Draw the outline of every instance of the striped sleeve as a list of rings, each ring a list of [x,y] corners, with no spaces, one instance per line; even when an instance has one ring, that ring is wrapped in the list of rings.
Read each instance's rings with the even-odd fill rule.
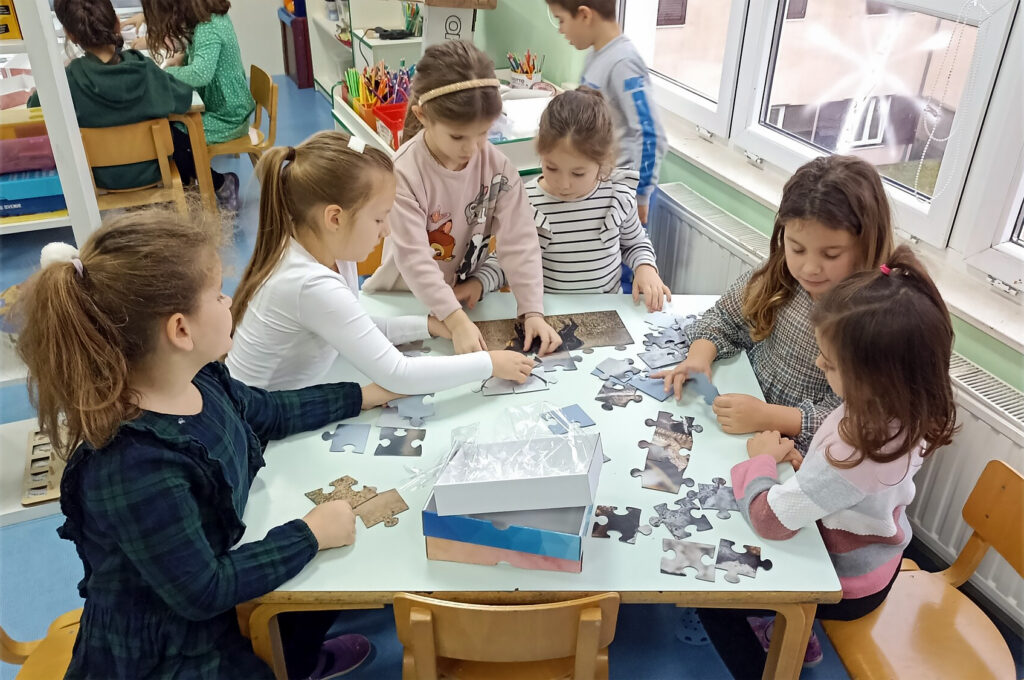
[[[650,265],[657,269],[656,255],[652,244],[645,229],[639,219],[635,189],[621,183],[616,183],[612,209],[610,213],[615,221],[619,234],[619,239],[623,262],[635,271],[639,265],[646,264]]]
[[[483,296],[498,290],[506,284],[506,278],[503,271],[500,266],[497,254],[492,252],[480,265],[476,272],[471,275],[481,281],[483,289]]]

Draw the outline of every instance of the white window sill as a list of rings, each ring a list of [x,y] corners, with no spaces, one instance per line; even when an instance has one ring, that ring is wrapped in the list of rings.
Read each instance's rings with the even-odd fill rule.
[[[948,248],[942,251],[921,243],[912,243],[915,250],[922,258],[952,313],[973,326],[1024,354],[1024,309],[1016,302],[1005,298],[976,273],[968,271],[961,254]],[[749,163],[741,150],[718,137],[709,142],[697,134],[695,125],[662,107],[660,113],[671,151],[718,180],[772,210],[777,210],[784,185],[790,176],[769,164],[760,169]]]

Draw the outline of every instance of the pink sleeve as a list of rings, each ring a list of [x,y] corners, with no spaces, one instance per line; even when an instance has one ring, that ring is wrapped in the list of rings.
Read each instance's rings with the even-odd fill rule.
[[[517,301],[519,316],[531,312],[543,313],[543,282],[540,247],[532,209],[519,174],[506,158],[503,171],[510,179],[507,193],[499,196],[494,216],[498,260]]]
[[[768,500],[768,491],[777,484],[777,463],[771,455],[761,455],[735,465],[731,472],[734,495],[743,513],[758,536],[772,540],[786,540],[797,533],[783,525],[775,513]]]
[[[427,218],[426,211],[417,199],[404,168],[396,168],[396,180],[397,184],[396,199],[390,221],[392,230],[390,235],[393,245],[396,265],[409,289],[430,311],[435,317],[442,321],[461,307],[454,293],[434,259],[434,252],[426,236]],[[410,153],[405,156],[411,163],[414,156]],[[411,170],[417,170],[413,162]]]
[[[734,494],[739,502],[747,495],[746,490],[747,485],[756,478],[767,477],[778,480],[777,469],[777,463],[771,455],[760,455],[737,464],[731,469],[731,477]]]

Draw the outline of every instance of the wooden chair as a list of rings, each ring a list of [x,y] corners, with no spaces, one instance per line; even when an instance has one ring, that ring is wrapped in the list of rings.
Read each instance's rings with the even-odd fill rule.
[[[384,239],[382,239],[375,248],[365,260],[357,264],[357,271],[359,276],[369,276],[373,274],[381,264]]]
[[[1003,638],[991,620],[958,589],[976,569],[990,546],[995,548],[1019,574],[1024,575],[1024,536],[1019,521],[1024,514],[1024,477],[1001,461],[993,460],[986,466],[963,508],[963,518],[975,530],[952,566],[941,572],[902,569],[883,605],[865,617],[852,621],[823,621],[823,625],[851,677],[861,680],[901,678],[1016,678],[1014,660]]]
[[[53,621],[43,639],[27,642],[20,642],[12,639],[0,627],[0,661],[22,666],[17,675],[18,680],[49,680],[53,678],[63,678],[70,663],[73,647],[77,636],[82,609],[76,609],[62,615]]]
[[[458,678],[462,680],[493,680],[570,678],[585,680],[608,677],[608,648],[614,636],[619,604],[618,593],[606,593],[574,600],[547,604],[512,606],[464,604],[408,594],[397,594],[394,599],[394,613],[398,638],[404,646],[403,680],[433,680],[439,678]]]
[[[173,151],[173,144],[168,119],[153,119],[132,124],[105,128],[80,128],[87,160],[91,168],[100,168],[155,160],[159,164],[161,179],[159,183],[134,189],[120,190],[97,189],[93,177],[93,187],[96,192],[99,210],[106,210],[160,203],[174,203],[180,214],[187,215],[187,203],[178,170],[170,158]]]
[[[278,88],[270,76],[256,65],[252,65],[250,72],[250,92],[256,103],[254,121],[247,134],[232,140],[206,146],[210,159],[218,155],[232,155],[247,154],[254,167],[264,151],[272,147],[275,143],[277,122]],[[261,131],[263,112],[267,114],[268,129],[266,135]]]

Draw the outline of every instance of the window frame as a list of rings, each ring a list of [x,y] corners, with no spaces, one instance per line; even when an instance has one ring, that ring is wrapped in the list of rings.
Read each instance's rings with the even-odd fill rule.
[[[976,7],[968,7],[966,22],[979,27],[974,58],[971,68],[976,91],[958,108],[950,134],[960,146],[960,152],[944,158],[936,183],[946,190],[930,201],[925,201],[898,187],[885,182],[897,228],[936,247],[945,248],[948,243],[955,215],[960,202],[968,170],[995,78],[996,68],[1002,59],[1017,2],[1010,0],[981,23],[982,12]],[[823,154],[820,150],[760,123],[762,106],[771,83],[769,68],[774,61],[777,48],[776,34],[785,24],[786,0],[768,0],[751,4],[746,22],[730,139],[743,149],[788,172],[792,172],[808,161]],[[889,0],[890,6],[955,20],[964,3],[960,0]]]
[[[654,99],[663,107],[722,138],[729,138],[735,108],[736,92],[749,0],[729,0],[730,12],[717,102],[687,88],[676,81],[649,68]],[[641,35],[645,25],[657,27],[657,3],[650,0],[620,0],[620,22],[626,36]],[[654,40],[633,40],[648,65],[653,64]]]

